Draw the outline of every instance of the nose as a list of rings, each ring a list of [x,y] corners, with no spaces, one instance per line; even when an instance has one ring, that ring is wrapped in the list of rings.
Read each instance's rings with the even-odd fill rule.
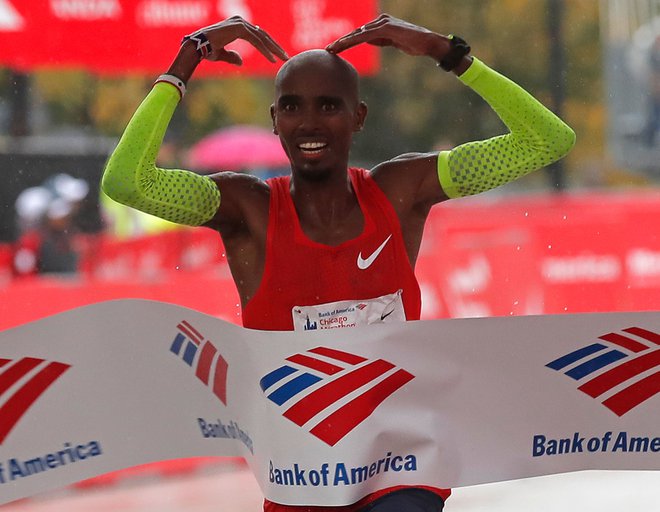
[[[313,131],[319,128],[319,117],[315,109],[311,108],[305,108],[301,110],[299,122],[299,129],[307,131]]]

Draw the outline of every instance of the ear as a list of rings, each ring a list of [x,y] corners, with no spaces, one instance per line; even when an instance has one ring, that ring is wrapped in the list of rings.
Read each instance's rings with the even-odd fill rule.
[[[275,106],[273,103],[270,107],[270,114],[272,122],[273,130],[273,132],[275,135],[279,135],[276,127],[275,116]]]
[[[364,101],[360,101],[356,109],[355,116],[355,124],[354,131],[358,132],[362,130],[367,116],[368,109],[367,105]]]

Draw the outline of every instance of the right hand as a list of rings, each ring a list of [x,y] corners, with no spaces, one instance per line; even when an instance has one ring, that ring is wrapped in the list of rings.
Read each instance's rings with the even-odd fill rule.
[[[244,40],[251,44],[272,63],[276,62],[276,57],[284,61],[288,59],[288,55],[282,47],[274,41],[270,35],[258,26],[252,24],[239,16],[234,16],[221,22],[199,29],[195,33],[203,32],[210,43],[212,49],[206,59],[213,61],[221,61],[240,66],[243,62],[241,57],[235,50],[226,50],[225,46],[238,39]]]

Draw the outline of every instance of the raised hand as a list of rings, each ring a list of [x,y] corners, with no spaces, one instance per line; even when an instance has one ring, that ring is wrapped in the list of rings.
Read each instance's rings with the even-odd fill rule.
[[[268,33],[259,27],[238,16],[234,16],[221,22],[197,30],[192,36],[204,35],[210,45],[210,51],[205,59],[215,61],[222,61],[241,66],[242,62],[241,56],[235,51],[225,49],[226,45],[238,39],[244,40],[251,44],[271,62],[276,62],[276,58],[287,60],[288,56],[282,47],[276,43]]]
[[[424,28],[386,14],[382,14],[376,19],[362,26],[329,44],[326,49],[333,53],[339,53],[345,50],[363,43],[379,46],[392,46],[410,55],[417,56],[429,56],[440,62],[450,50],[450,41],[448,37],[436,33]]]

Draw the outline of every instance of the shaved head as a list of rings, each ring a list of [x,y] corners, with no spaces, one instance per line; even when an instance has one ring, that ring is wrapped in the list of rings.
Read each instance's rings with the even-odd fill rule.
[[[321,49],[315,49],[302,52],[294,56],[284,63],[277,74],[275,80],[275,84],[276,94],[280,92],[282,84],[286,79],[294,75],[300,74],[324,74],[328,73],[340,81],[345,86],[345,90],[354,100],[356,104],[359,100],[359,76],[354,66],[344,59],[337,55]]]

